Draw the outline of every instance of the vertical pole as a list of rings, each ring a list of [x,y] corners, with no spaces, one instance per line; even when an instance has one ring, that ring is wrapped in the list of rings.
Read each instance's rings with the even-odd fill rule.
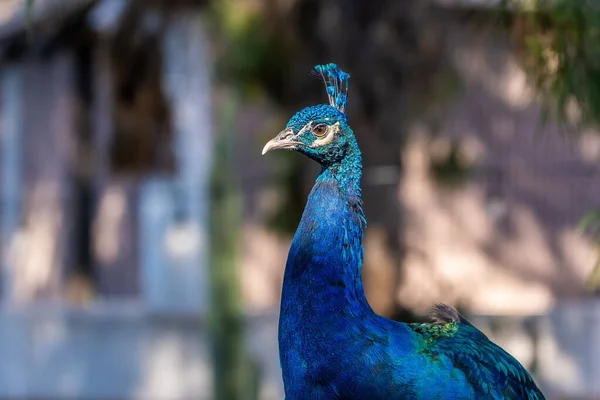
[[[237,108],[237,101],[231,93],[225,93],[219,107],[219,134],[215,153],[216,157],[213,167],[213,177],[211,219],[212,258],[211,262],[212,306],[211,315],[213,334],[215,381],[215,400],[235,400],[244,399],[249,395],[248,390],[249,379],[244,346],[244,323],[240,297],[238,262],[239,245],[240,241],[241,202],[235,169],[234,148],[235,138],[234,133]]]
[[[207,35],[200,23],[200,13],[193,9],[184,11],[177,11],[168,16],[162,43],[163,66],[165,95],[171,107],[173,142],[176,164],[176,172],[173,181],[165,181],[165,187],[170,193],[167,200],[173,212],[164,227],[165,239],[159,244],[170,243],[163,253],[164,262],[152,264],[154,269],[160,267],[161,271],[143,271],[147,275],[146,284],[148,288],[157,288],[168,293],[164,306],[181,311],[199,313],[206,316],[209,302],[208,259],[209,235],[208,231],[209,173],[212,162],[212,129],[211,109],[212,95],[210,79],[211,60]],[[159,275],[164,277],[161,282],[152,281]],[[173,244],[181,246],[175,250]]]
[[[15,234],[19,228],[21,212],[20,208],[21,180],[21,136],[23,132],[23,107],[21,71],[18,66],[12,66],[4,69],[2,76],[0,109],[2,113],[1,124],[0,148],[1,182],[1,213],[2,255],[1,294],[2,300],[6,301],[11,299],[12,288],[12,281],[10,259]]]

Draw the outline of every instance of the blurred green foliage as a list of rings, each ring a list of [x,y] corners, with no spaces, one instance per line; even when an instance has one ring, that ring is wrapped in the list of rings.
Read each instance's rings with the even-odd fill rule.
[[[516,9],[511,7],[507,17],[518,45],[520,57],[545,107],[545,113],[577,127],[594,126],[600,125],[600,49],[598,45],[600,38],[600,3],[583,0],[538,0],[529,2],[520,2]]]
[[[243,214],[241,194],[235,168],[235,118],[239,102],[235,93],[224,92],[218,106],[218,135],[214,154],[215,158],[212,175],[211,228],[211,309],[210,317],[212,335],[214,370],[214,398],[218,400],[256,399],[256,384],[259,372],[249,356],[244,343],[244,315],[240,291],[239,273],[238,269],[241,238],[240,223]]]
[[[290,58],[286,56],[286,50],[281,36],[277,35],[275,19],[270,19],[269,7],[257,2],[226,0],[214,0],[211,4],[211,14],[215,17],[213,21],[219,38],[217,45],[216,78],[221,82],[234,87],[244,96],[266,96],[265,91],[285,87],[285,78],[288,74]]]
[[[31,10],[32,12],[34,0],[26,0],[26,11],[29,16],[31,15]]]
[[[595,244],[597,253],[600,254],[600,210],[595,210],[587,213],[581,221],[580,224],[580,229],[591,233],[595,238]],[[592,273],[589,278],[588,283],[588,290],[591,292],[595,292],[600,285],[600,256],[596,260]]]

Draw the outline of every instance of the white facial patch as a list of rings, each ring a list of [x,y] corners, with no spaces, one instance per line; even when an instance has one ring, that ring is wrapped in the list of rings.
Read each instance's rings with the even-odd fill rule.
[[[312,126],[313,121],[311,121],[305,125],[298,133],[297,136],[300,136],[306,132],[307,131],[311,131],[309,130],[313,127]]]
[[[341,123],[337,122],[335,124],[327,126],[327,131],[323,137],[320,137],[313,141],[313,142],[310,146],[311,148],[320,147],[329,144],[340,130],[340,124]]]

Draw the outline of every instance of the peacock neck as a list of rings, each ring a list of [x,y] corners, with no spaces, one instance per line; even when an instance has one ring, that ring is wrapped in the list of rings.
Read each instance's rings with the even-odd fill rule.
[[[345,155],[341,160],[329,163],[323,163],[321,172],[317,178],[316,183],[325,183],[330,182],[338,185],[342,193],[350,202],[357,201],[362,204],[361,194],[362,160],[361,153],[355,138],[352,137],[347,145]]]
[[[310,194],[300,223],[295,235],[289,254],[284,279],[281,310],[283,319],[306,318],[328,315],[355,315],[371,311],[364,294],[361,276],[363,257],[363,229],[365,225],[360,189],[361,167],[361,156],[355,141],[340,162],[324,166]]]

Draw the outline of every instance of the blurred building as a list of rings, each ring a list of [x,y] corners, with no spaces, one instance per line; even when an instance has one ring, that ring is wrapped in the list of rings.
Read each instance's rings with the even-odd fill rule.
[[[206,317],[209,296],[207,269],[208,189],[212,160],[211,73],[212,61],[201,19],[204,2],[157,2],[48,0],[35,2],[29,26],[23,0],[0,3],[0,113],[2,142],[0,149],[0,216],[2,255],[0,330],[0,398],[123,398],[212,398],[212,381]]]

